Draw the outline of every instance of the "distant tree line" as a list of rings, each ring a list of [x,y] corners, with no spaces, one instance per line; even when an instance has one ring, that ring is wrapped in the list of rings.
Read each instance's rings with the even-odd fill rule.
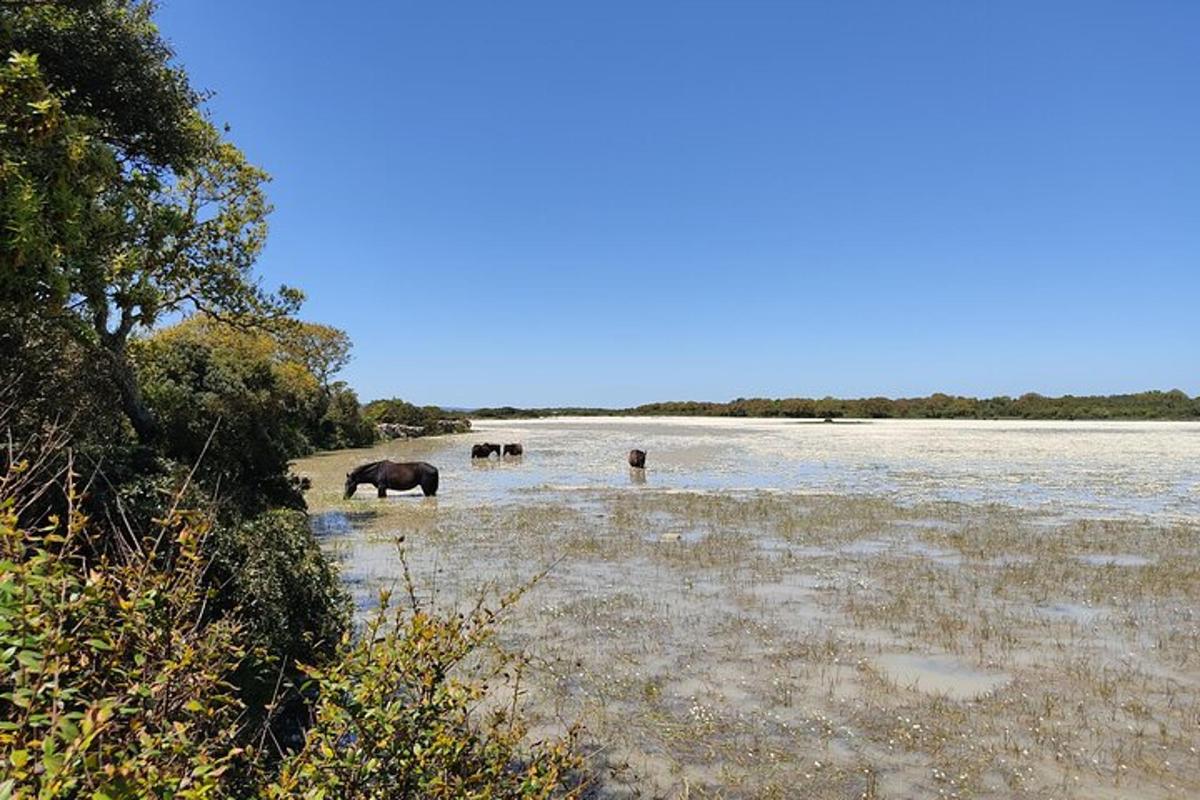
[[[575,407],[522,409],[509,406],[478,409],[470,413],[472,417],[498,419],[528,417],[594,415],[611,416],[693,416],[830,419],[845,418],[883,419],[1028,419],[1055,420],[1183,420],[1200,419],[1200,397],[1192,397],[1178,389],[1169,391],[1148,391],[1133,394],[1049,397],[1029,392],[1018,397],[1002,396],[979,398],[936,393],[927,397],[905,398],[872,397],[851,399],[833,398],[739,398],[729,402],[673,401],[646,404],[624,409],[585,408]]]

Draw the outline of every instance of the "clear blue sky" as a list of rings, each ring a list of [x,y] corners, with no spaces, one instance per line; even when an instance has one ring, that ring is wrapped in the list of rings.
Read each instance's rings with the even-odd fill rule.
[[[444,405],[622,405],[664,399],[729,399],[737,396],[1088,393],[1175,387],[1200,394],[1200,2],[541,2],[303,2],[296,0],[166,0],[158,20],[199,87],[213,90],[212,117],[233,126],[232,139],[274,175],[272,233],[260,270],[268,284],[295,284],[309,293],[304,316],[348,330],[356,358],[344,375],[365,399],[392,395]]]

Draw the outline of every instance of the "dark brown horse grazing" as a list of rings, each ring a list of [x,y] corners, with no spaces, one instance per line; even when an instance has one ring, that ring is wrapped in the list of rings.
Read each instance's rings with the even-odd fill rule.
[[[519,456],[523,455],[523,446],[519,443],[512,443],[503,445],[503,456]]]
[[[632,449],[629,454],[628,461],[630,466],[639,469],[644,469],[645,466],[646,452],[638,449]]]
[[[472,446],[471,455],[472,459],[481,458],[485,459],[490,457],[490,454],[494,453],[498,456],[501,456],[501,446],[497,444],[488,443],[478,444]]]
[[[438,469],[425,462],[408,462],[400,463],[387,460],[382,460],[362,466],[347,474],[345,485],[345,498],[350,498],[355,492],[358,485],[362,483],[369,483],[377,487],[378,497],[384,498],[388,489],[405,490],[420,486],[425,496],[436,496],[439,478]]]

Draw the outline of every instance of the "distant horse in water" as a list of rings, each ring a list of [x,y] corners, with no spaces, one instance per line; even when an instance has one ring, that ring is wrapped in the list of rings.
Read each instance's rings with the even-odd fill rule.
[[[472,445],[471,456],[474,459],[478,458],[485,459],[489,458],[492,452],[501,457],[501,446],[497,444],[487,443]]]
[[[630,466],[637,469],[644,469],[645,466],[646,452],[639,449],[632,449],[629,454],[628,461]]]
[[[436,496],[439,479],[438,469],[425,462],[410,462],[400,463],[387,460],[382,460],[362,466],[347,474],[345,485],[345,498],[351,498],[360,483],[369,483],[377,487],[378,497],[384,498],[388,489],[403,490],[411,489],[419,485],[426,497]]]
[[[503,456],[519,456],[523,455],[523,446],[519,443],[512,443],[503,445]]]

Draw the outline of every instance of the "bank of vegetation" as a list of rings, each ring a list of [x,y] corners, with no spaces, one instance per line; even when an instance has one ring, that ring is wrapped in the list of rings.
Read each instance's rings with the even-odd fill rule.
[[[356,632],[337,572],[314,540],[304,508],[304,485],[287,471],[290,460],[318,449],[370,444],[378,431],[352,390],[336,378],[351,353],[346,333],[299,318],[303,295],[289,286],[266,291],[252,271],[267,235],[266,178],[207,116],[202,99],[154,26],[152,3],[129,0],[67,0],[0,4],[0,747],[0,798],[546,797],[571,795],[577,759],[569,738],[527,747],[516,702],[487,702],[487,678],[506,667],[508,656],[492,644],[496,615],[482,606],[467,615],[440,615],[416,600],[385,604],[365,630]]]
[[[469,413],[474,418],[497,419],[532,417],[596,415],[601,416],[689,416],[835,419],[842,418],[881,419],[986,419],[1067,420],[1200,420],[1200,396],[1192,397],[1179,390],[1114,395],[1049,397],[1033,393],[1012,397],[973,398],[936,393],[927,397],[893,399],[884,397],[848,399],[831,398],[789,398],[785,399],[741,398],[727,402],[677,401],[652,403],[624,409],[585,408],[526,408],[502,407],[477,409]]]
[[[373,400],[364,406],[363,415],[385,436],[395,437],[402,435],[407,437],[437,435],[452,433],[464,433],[470,431],[470,421],[465,414],[431,405],[418,406],[398,398]]]

